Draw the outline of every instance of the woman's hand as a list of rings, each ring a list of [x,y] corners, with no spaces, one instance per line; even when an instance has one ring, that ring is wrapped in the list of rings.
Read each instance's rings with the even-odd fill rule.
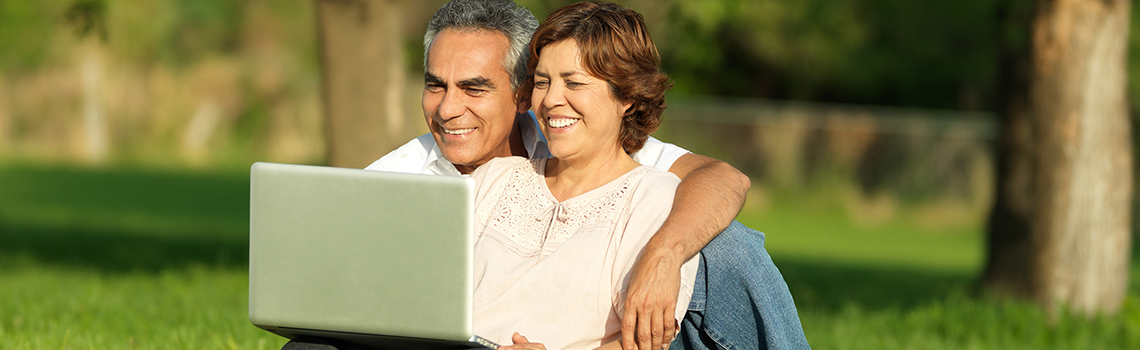
[[[512,335],[512,340],[515,344],[508,346],[501,346],[496,350],[546,350],[545,346],[540,343],[532,343],[524,336],[516,332]]]

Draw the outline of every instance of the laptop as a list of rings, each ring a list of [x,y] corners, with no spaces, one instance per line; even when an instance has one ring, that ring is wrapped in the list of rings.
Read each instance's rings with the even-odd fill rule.
[[[249,318],[254,325],[287,338],[312,337],[380,349],[458,349],[499,347],[472,334],[474,182],[470,178],[377,172],[339,168],[258,162],[251,166]]]

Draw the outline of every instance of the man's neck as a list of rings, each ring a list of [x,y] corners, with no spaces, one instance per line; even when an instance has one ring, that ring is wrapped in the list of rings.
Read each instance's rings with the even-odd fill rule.
[[[521,127],[520,123],[526,121],[521,121],[522,116],[526,116],[523,114],[519,116],[516,116],[516,121],[509,136],[509,142],[511,154],[513,156],[518,156],[526,158],[529,158],[529,154],[522,137]]]

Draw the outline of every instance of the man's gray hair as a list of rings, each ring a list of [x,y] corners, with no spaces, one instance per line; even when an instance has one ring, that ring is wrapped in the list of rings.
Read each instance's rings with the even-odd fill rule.
[[[424,64],[427,69],[428,51],[435,37],[444,29],[474,30],[481,29],[497,31],[509,38],[510,46],[502,67],[510,74],[512,91],[517,91],[527,77],[527,62],[529,54],[528,46],[532,36],[538,25],[538,21],[529,10],[516,4],[511,0],[453,0],[440,7],[429,22],[424,38]]]

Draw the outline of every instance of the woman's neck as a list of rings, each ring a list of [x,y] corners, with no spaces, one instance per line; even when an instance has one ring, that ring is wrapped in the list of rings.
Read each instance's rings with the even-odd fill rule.
[[[545,169],[545,178],[552,195],[560,202],[577,196],[602,186],[636,168],[641,165],[619,148],[614,152],[609,152],[584,159],[566,159],[552,158],[547,161]]]

